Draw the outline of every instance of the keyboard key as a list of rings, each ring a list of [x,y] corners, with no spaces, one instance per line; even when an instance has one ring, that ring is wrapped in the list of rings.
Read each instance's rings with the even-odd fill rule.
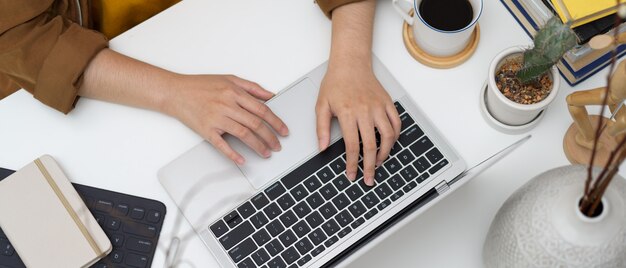
[[[129,249],[145,253],[149,253],[151,250],[153,245],[151,241],[144,239],[138,239],[134,237],[129,237],[126,242],[126,243],[125,247]]]
[[[328,236],[332,236],[334,234],[339,231],[340,228],[338,224],[333,219],[329,219],[331,220],[326,221],[322,226],[323,229]]]
[[[276,203],[272,203],[263,209],[263,210],[270,220],[274,219],[275,218],[280,215],[282,211],[281,210]]]
[[[352,230],[350,227],[347,227],[343,229],[338,233],[338,237],[341,238],[342,238],[349,234]]]
[[[341,227],[344,227],[351,223],[354,219],[347,210],[345,210],[340,213],[336,215],[334,219],[336,220]]]
[[[405,112],[405,110],[402,106],[397,100],[396,102],[394,102],[395,107],[398,112],[399,116],[400,115]]]
[[[362,218],[360,218],[356,220],[351,224],[351,226],[354,230],[355,229],[357,228],[365,222],[366,221]]]
[[[157,231],[156,227],[136,222],[131,222],[133,223],[128,222],[123,224],[123,228],[124,232],[135,235],[140,236],[151,238],[155,237],[157,233]]]
[[[315,209],[322,205],[324,203],[324,199],[322,197],[319,193],[315,192],[315,193],[308,197],[306,198],[307,202],[312,209]]]
[[[370,219],[378,213],[378,210],[375,208],[373,208],[373,209],[367,212],[364,216],[366,220],[369,220]]]
[[[322,245],[320,245],[320,246],[314,249],[311,253],[312,256],[315,257],[322,253],[325,249],[326,248]]]
[[[269,200],[267,198],[263,193],[259,193],[254,197],[252,198],[252,202],[256,209],[262,209],[265,205],[269,204]]]
[[[389,180],[388,182],[391,187],[394,190],[392,191],[396,191],[399,189],[403,186],[404,186],[405,182],[401,177],[401,176],[397,174],[393,176]]]
[[[395,142],[392,146],[390,153],[390,157],[393,156],[394,156],[402,150],[403,148],[400,144],[399,142]]]
[[[325,241],[327,237],[320,227],[308,235],[308,238],[316,245],[318,245]]]
[[[305,220],[302,220],[296,224],[293,228],[293,230],[298,237],[301,238],[304,236],[311,230]]]
[[[400,173],[401,175],[404,179],[407,182],[411,181],[417,178],[418,174],[418,173],[413,166],[406,166]]]
[[[282,252],[284,248],[283,247],[281,243],[280,243],[278,239],[275,239],[273,240],[267,244],[265,248],[269,254],[273,257],[277,255],[278,253]]]
[[[117,204],[115,208],[118,214],[122,216],[126,216],[128,214],[130,207],[129,209],[129,205],[125,204]]]
[[[344,174],[340,174],[334,179],[333,180],[333,184],[337,189],[338,191],[342,191],[350,185],[350,182]]]
[[[371,193],[366,194],[361,200],[365,206],[369,209],[377,205],[380,201],[380,200],[376,195],[374,192],[369,192]]]
[[[259,266],[268,261],[270,257],[269,255],[265,249],[261,248],[252,254],[252,258],[258,266]]]
[[[291,190],[291,194],[295,199],[297,203],[308,195],[308,193],[304,186],[300,185],[298,185],[298,186]]]
[[[315,228],[323,223],[323,219],[319,212],[318,211],[314,211],[308,216],[306,218],[307,223],[312,227],[310,228]]]
[[[158,223],[161,217],[161,213],[155,210],[149,210],[146,219],[147,221],[153,223]]]
[[[312,249],[313,249],[313,245],[311,243],[308,238],[305,237],[296,243],[296,248],[298,249],[299,253],[303,255],[307,253]]]
[[[348,198],[344,193],[340,193],[339,195],[335,197],[332,201],[335,206],[338,210],[341,210],[348,206],[350,203],[349,199]]]
[[[266,191],[264,191],[269,200],[274,200],[286,192],[286,190],[280,182],[276,182],[273,184],[264,190]]]
[[[391,197],[391,200],[394,201],[398,200],[398,199],[404,195],[405,194],[401,191],[399,191],[395,192]]]
[[[346,193],[352,202],[353,201],[357,200],[363,195],[363,191],[361,188],[358,184],[354,184],[346,190]]]
[[[294,211],[299,218],[303,218],[304,217],[309,213],[311,212],[311,210],[304,200],[302,201],[293,208]]]
[[[225,235],[221,239],[220,237],[220,242],[225,249],[228,250],[241,241],[245,238],[252,234],[254,230],[253,226],[247,221],[246,221]]]
[[[387,183],[381,183],[383,184],[379,184],[375,189],[376,194],[377,194],[380,199],[384,199],[391,195],[393,192],[389,187]]]
[[[434,148],[432,149],[426,153],[426,156],[431,163],[436,163],[443,159],[443,155],[441,153],[437,148]]]
[[[250,218],[250,222],[252,222],[257,229],[260,228],[269,222],[269,221],[265,215],[264,216],[263,212],[259,212]]]
[[[103,200],[98,200],[96,203],[95,209],[100,211],[109,213],[111,212],[113,207],[113,203],[111,201]]]
[[[271,238],[267,231],[264,229],[260,229],[262,230],[257,231],[253,236],[254,241],[258,244],[256,245],[262,246],[270,240]]]
[[[255,213],[256,211],[250,202],[246,202],[240,206],[237,210],[241,216],[245,219],[246,219]]]
[[[147,267],[148,261],[148,257],[135,254],[131,253],[129,253],[126,258],[125,263],[130,266],[139,268],[143,268]]]
[[[345,144],[342,138],[336,142],[331,145],[325,150],[312,158],[291,172],[281,179],[284,185],[288,189],[292,188],[316,172],[321,168],[335,159],[345,152]]]
[[[119,229],[121,224],[120,219],[115,218],[111,218],[107,224],[107,229],[115,231]]]
[[[13,247],[9,242],[8,240],[0,240],[0,253],[5,256],[12,256],[15,252],[14,248]]]
[[[286,193],[286,194],[283,195],[276,201],[283,210],[283,211],[287,210],[292,207],[295,203],[295,201],[291,196],[291,195]]]
[[[290,247],[281,254],[281,256],[283,259],[288,265],[295,262],[296,261],[301,257],[295,248],[296,247]]]
[[[365,193],[366,193],[372,189],[374,188],[374,186],[370,186],[366,185],[364,179],[360,179],[358,182],[358,184]]]
[[[426,171],[431,165],[426,159],[426,158],[422,156],[423,157],[418,158],[413,164],[414,167],[421,173]]]
[[[327,247],[330,247],[338,241],[338,238],[335,236],[332,237],[325,241],[324,245]]]
[[[279,238],[280,240],[285,247],[287,247],[291,245],[297,241],[296,237],[292,230],[288,230],[279,236]]]
[[[401,134],[398,141],[399,141],[402,146],[406,148],[408,146],[422,136],[423,136],[424,132],[416,125],[412,125],[405,131],[401,133]]]
[[[355,218],[357,218],[363,214],[366,210],[364,206],[359,202],[356,202],[352,204],[348,208],[354,217]]]
[[[271,260],[271,261],[267,263],[268,266],[272,268],[286,268],[286,264],[285,263],[280,257],[277,257]]]
[[[406,193],[408,193],[417,186],[417,183],[413,181],[412,181],[408,183],[403,187],[403,191]]]
[[[435,145],[430,141],[428,137],[424,136],[421,138],[415,143],[408,148],[413,152],[414,156],[415,155],[419,157]]]
[[[335,174],[342,174],[346,169],[346,165],[345,161],[341,158],[337,158],[337,159],[333,161],[330,165],[331,169],[333,170]]]
[[[235,227],[240,223],[241,223],[243,219],[240,217],[237,211],[232,211],[223,218],[223,219],[230,228],[234,228]]]
[[[400,114],[401,126],[402,131],[404,131],[408,127],[414,124],[415,123],[414,121],[408,113],[405,113],[401,115]]]
[[[335,177],[335,175],[331,170],[329,167],[325,167],[315,174],[317,175],[317,177],[323,182],[321,183],[326,183],[330,181],[331,179]]]
[[[381,183],[388,179],[390,175],[389,174],[384,168],[383,166],[379,167],[375,170],[375,180],[377,183]]]
[[[337,211],[333,205],[329,202],[322,206],[320,209],[321,214],[323,215],[325,219],[329,219],[333,217],[337,212]]]
[[[313,176],[309,177],[304,183],[305,186],[309,192],[313,192],[320,188],[322,184],[320,182],[314,174]]]
[[[382,211],[383,210],[391,204],[391,201],[387,200],[382,201],[378,206],[377,205],[378,210]]]
[[[389,159],[383,164],[383,165],[390,174],[393,174],[400,170],[401,166],[398,160],[394,157]]]
[[[300,266],[303,266],[313,258],[309,255],[307,255],[305,256],[299,260],[298,260],[297,264]]]
[[[441,161],[433,166],[428,172],[432,175],[434,174],[442,168],[448,165],[448,161],[445,159]]]
[[[256,267],[250,258],[247,258],[238,264],[238,268],[256,268]]]
[[[431,176],[427,173],[423,173],[422,175],[418,176],[417,181],[419,183],[421,183],[430,177]]]
[[[124,253],[125,252],[114,251],[109,254],[109,256],[110,258],[113,263],[121,263],[123,259]]]
[[[405,166],[410,164],[415,158],[408,149],[405,149],[396,156],[400,161]]]
[[[266,227],[266,228],[270,235],[275,237],[283,231],[285,230],[284,226],[282,225],[278,219],[276,219],[268,224]]]
[[[124,236],[120,234],[112,234],[110,238],[111,242],[114,247],[121,247],[123,244],[124,240]],[[0,251],[2,248],[3,247],[0,247]]]
[[[134,219],[140,220],[143,219],[143,218],[145,214],[145,209],[143,208],[134,207],[130,212],[130,217]]]
[[[337,189],[336,191],[333,185],[329,183],[330,184],[327,184],[323,187],[321,188],[320,192],[325,199],[326,200],[331,200],[337,193]]]
[[[241,243],[230,250],[229,253],[230,256],[233,260],[236,263],[247,257],[249,255],[255,250],[258,248],[256,246],[250,237]]]
[[[291,211],[287,211],[279,217],[281,221],[286,228],[288,228],[292,225],[298,220],[294,213]]]

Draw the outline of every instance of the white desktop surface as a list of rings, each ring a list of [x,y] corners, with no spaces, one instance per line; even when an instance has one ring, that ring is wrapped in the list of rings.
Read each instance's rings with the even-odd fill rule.
[[[217,263],[178,211],[176,206],[159,183],[156,176],[158,169],[201,141],[201,137],[174,119],[157,113],[93,100],[81,99],[70,115],[64,115],[41,104],[24,90],[0,100],[0,166],[17,169],[43,154],[49,154],[55,157],[73,182],[159,200],[167,205],[167,214],[152,267],[162,267],[167,249],[173,236],[183,237],[183,246],[179,255],[180,267],[217,267]],[[272,91],[278,91],[327,59],[329,53],[331,24],[313,1],[276,0],[272,1],[212,0],[185,0],[111,41],[109,46],[117,51],[172,71],[191,74],[212,73],[234,74],[256,82]],[[566,109],[565,96],[571,92],[605,85],[606,69],[575,88],[571,88],[562,80],[559,95],[537,127],[529,132],[533,138],[506,158],[375,247],[349,267],[481,267],[482,244],[496,211],[511,193],[534,176],[549,169],[568,164],[562,150],[562,138],[572,121]],[[485,8],[480,22],[481,38],[477,51],[468,61],[458,67],[445,70],[432,69],[417,62],[408,54],[402,42],[402,21],[392,8],[391,1],[378,1],[374,35],[374,52],[444,134],[470,166],[519,139],[523,135],[505,135],[491,128],[483,119],[479,110],[478,93],[486,78],[489,63],[498,52],[510,46],[530,44],[530,39],[498,0],[484,0]]]

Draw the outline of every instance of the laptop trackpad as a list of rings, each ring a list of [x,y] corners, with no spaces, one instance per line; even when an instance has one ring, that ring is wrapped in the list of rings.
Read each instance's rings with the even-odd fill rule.
[[[254,188],[259,189],[269,182],[286,174],[302,162],[318,152],[318,144],[316,130],[316,120],[315,107],[319,88],[309,78],[305,78],[281,92],[267,103],[274,113],[286,123],[290,131],[289,137],[279,138],[282,148],[281,152],[274,152],[270,158],[264,159],[242,142],[231,136],[226,137],[228,143],[246,159],[246,163],[238,167]],[[331,131],[331,141],[340,134],[338,124],[334,119]]]

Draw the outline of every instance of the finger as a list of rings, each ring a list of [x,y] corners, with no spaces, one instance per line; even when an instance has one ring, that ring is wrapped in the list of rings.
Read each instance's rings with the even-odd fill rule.
[[[317,127],[318,145],[320,151],[324,151],[328,146],[330,141],[330,129],[332,117],[332,112],[331,114],[330,108],[326,102],[317,105],[316,109],[317,119]]]
[[[395,139],[396,141],[399,137],[401,132],[402,125],[401,127],[401,121],[398,112],[392,102],[391,104],[387,105],[386,110],[388,119],[392,126],[395,133]]]
[[[376,161],[376,154],[377,150],[375,134],[374,125],[371,118],[366,117],[358,120],[358,126],[360,134],[363,144],[363,169],[365,184],[370,186],[374,186],[374,172]]]
[[[227,122],[223,130],[227,133],[231,134],[239,139],[256,152],[262,157],[267,158],[271,155],[271,153],[267,146],[248,128],[235,121],[229,119],[230,122]]]
[[[392,147],[395,142],[396,138],[396,133],[389,120],[387,115],[383,112],[376,115],[375,125],[379,132],[381,141],[380,146],[376,160],[376,166],[381,166],[384,160],[386,160]]]
[[[276,132],[282,136],[288,136],[289,131],[285,123],[277,116],[273,113],[269,107],[264,104],[254,100],[253,98],[248,95],[242,95],[237,101],[239,105],[248,111],[262,119],[270,125]]]
[[[239,87],[245,90],[250,94],[256,98],[261,100],[266,101],[273,97],[274,95],[275,94],[265,89],[256,83],[234,76],[230,75],[232,76],[228,76],[229,80]]]
[[[357,167],[359,156],[359,141],[358,128],[356,122],[354,118],[348,116],[340,118],[339,117],[339,121],[346,148],[346,175],[350,181],[354,181],[356,179]]]
[[[209,136],[208,135],[207,141],[210,143],[221,152],[226,156],[239,165],[243,165],[245,162],[245,160],[241,155],[231,148],[229,144],[224,140],[222,136],[216,133],[213,134]]]
[[[259,136],[267,146],[268,146],[274,151],[280,151],[281,147],[280,143],[275,133],[266,125],[262,119],[252,114],[246,110],[242,108],[238,107],[238,108],[230,110],[227,115],[231,119],[241,124],[251,130],[255,134]]]

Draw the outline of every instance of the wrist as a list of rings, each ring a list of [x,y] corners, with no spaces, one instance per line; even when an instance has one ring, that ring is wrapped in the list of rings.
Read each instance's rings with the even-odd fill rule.
[[[162,113],[172,116],[176,116],[175,113],[177,105],[176,100],[178,99],[178,95],[183,91],[185,87],[183,82],[185,75],[175,73],[171,73],[164,78],[164,82],[160,84],[159,90],[156,91],[155,98],[155,110]]]

